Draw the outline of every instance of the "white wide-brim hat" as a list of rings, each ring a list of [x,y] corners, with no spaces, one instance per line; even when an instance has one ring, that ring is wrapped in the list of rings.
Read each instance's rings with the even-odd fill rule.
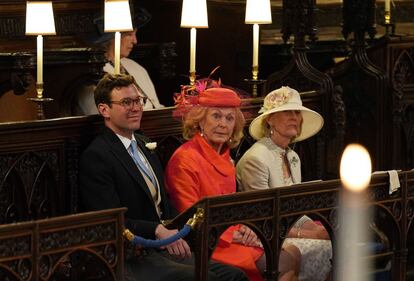
[[[264,126],[267,125],[263,122],[267,116],[273,113],[277,112],[293,110],[295,111],[300,110],[302,114],[302,126],[300,134],[293,139],[292,142],[296,142],[307,139],[320,131],[324,123],[323,117],[318,113],[302,105],[300,94],[295,90],[286,86],[284,86],[271,92],[265,97],[263,105],[259,112],[261,114],[252,121],[249,127],[249,133],[254,139],[259,140],[265,136]]]

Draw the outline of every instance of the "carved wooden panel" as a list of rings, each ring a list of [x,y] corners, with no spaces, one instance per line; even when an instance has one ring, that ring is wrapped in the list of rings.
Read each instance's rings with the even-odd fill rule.
[[[343,0],[343,17],[342,34],[346,39],[350,33],[355,33],[354,36],[363,36],[367,32],[372,39],[376,33],[375,24],[375,0]]]
[[[93,131],[93,122],[83,128],[81,127],[76,128],[79,124],[79,120],[67,119],[66,122],[52,121],[9,124],[3,124],[0,139],[0,196],[1,200],[0,207],[0,224],[44,218],[76,212],[78,203],[77,188],[78,161],[81,150],[90,140],[97,130]]]
[[[12,280],[21,281],[28,280],[39,281],[92,280],[119,281],[123,280],[123,263],[124,259],[122,231],[123,227],[123,215],[125,208],[120,209],[108,210],[68,216],[16,224],[0,225],[0,280]]]
[[[388,139],[385,130],[391,121],[387,111],[387,84],[388,78],[384,70],[373,64],[368,57],[365,48],[363,41],[353,46],[353,51],[350,58],[338,64],[332,69],[328,71],[334,82],[341,88],[345,115],[344,129],[345,130],[344,143],[359,142],[368,148],[373,160],[374,170],[392,169],[389,160],[390,155],[385,152],[389,146]]]
[[[198,271],[198,280],[206,280],[206,263],[217,244],[218,238],[228,226],[240,223],[246,224],[254,230],[261,240],[268,260],[266,274],[269,281],[277,277],[277,262],[280,246],[288,231],[298,218],[305,214],[314,219],[321,221],[330,234],[335,248],[335,238],[339,228],[348,226],[338,224],[338,202],[342,186],[339,180],[330,181],[316,182],[275,189],[240,193],[216,197],[209,197],[201,200],[178,217],[175,221],[184,221],[193,214],[196,209],[200,208],[204,209],[204,220],[197,230],[195,236],[197,248],[196,257],[196,262],[200,267]],[[408,201],[404,195],[407,191],[413,187],[414,171],[399,173],[401,188],[393,194],[389,195],[389,179],[386,173],[372,177],[365,203],[375,212],[370,222],[370,227],[373,232],[372,239],[384,244],[384,250],[376,256],[377,266],[384,266],[390,262],[392,266],[392,280],[405,280],[406,264],[407,255],[400,255],[407,251],[407,243],[412,244],[413,236],[407,236],[405,229],[411,225],[413,214],[412,197]],[[407,208],[402,207],[407,204],[412,205]],[[409,220],[402,220],[405,216]]]
[[[414,167],[414,49],[413,42],[406,47],[405,46],[391,45],[390,51],[390,60],[391,66],[390,70],[391,82],[391,86],[393,106],[392,110],[393,114],[393,124],[395,125],[393,138],[395,138],[394,151],[395,155],[393,160],[393,164],[400,167],[405,168]]]
[[[315,15],[316,7],[316,0],[283,0],[283,22],[282,29],[283,39],[285,43],[288,41],[291,35],[294,35],[295,43],[304,48],[305,36],[309,36],[311,41],[316,41],[316,32],[317,32]]]
[[[198,280],[206,280],[206,267],[207,261],[218,242],[220,236],[227,227],[240,223],[246,224],[256,232],[264,247],[268,261],[266,273],[267,280],[275,280],[278,271],[276,266],[280,248],[287,232],[297,219],[303,215],[307,215],[314,219],[320,220],[330,234],[334,248],[336,242],[335,237],[340,227],[347,227],[338,223],[338,201],[342,186],[340,180],[332,180],[297,185],[267,190],[246,192],[222,196],[204,198],[179,216],[176,221],[184,221],[193,214],[197,208],[202,208],[204,212],[204,218],[203,222],[196,231],[196,260],[198,272]],[[374,215],[370,220],[370,227],[373,232],[372,239],[383,244],[384,250],[376,256],[377,266],[384,266],[390,262],[392,274],[391,280],[405,280],[407,256],[402,254],[407,251],[407,241],[413,242],[412,237],[407,235],[406,229],[411,225],[413,215],[412,192],[409,199],[404,195],[413,188],[414,178],[414,171],[398,173],[402,188],[390,195],[388,173],[373,176],[368,191],[368,195],[365,199],[367,208],[372,209]],[[407,219],[402,219],[407,215]]]
[[[57,199],[57,211],[62,211],[62,206],[70,205],[70,209],[63,209],[63,213],[76,211],[77,193],[77,163],[79,154],[97,132],[102,124],[99,116],[89,116],[23,123],[2,124],[0,132],[0,153],[2,177],[0,188],[2,198],[0,206],[3,218],[7,218],[10,202],[15,202],[15,213],[28,215],[17,218],[22,220],[33,218],[33,213],[27,203],[32,201],[34,206],[55,206],[39,199],[57,182],[64,181],[66,184],[54,194],[50,192],[48,199]],[[341,187],[339,180],[304,184],[300,186],[263,191],[237,194],[203,200],[195,207],[202,207],[207,210],[205,223],[195,238],[196,246],[210,250],[203,259],[207,259],[217,242],[218,238],[228,225],[244,222],[255,230],[264,243],[268,257],[275,253],[273,249],[278,249],[291,225],[303,214],[319,220],[329,229],[330,233],[335,233],[338,226],[336,209],[338,191]],[[113,244],[102,246],[99,241],[105,241],[117,233],[110,222],[106,221],[95,226],[92,222],[71,228],[69,222],[61,223],[59,227],[54,219],[49,219],[43,225],[57,227],[52,232],[51,227],[39,233],[39,251],[40,275],[49,280],[65,280],[69,276],[83,276],[87,274],[103,274],[105,280],[112,280],[110,270],[105,269],[101,272],[86,272],[81,270],[83,264],[91,264],[90,268],[110,268],[116,259],[117,246]],[[388,190],[388,177],[384,175],[375,176],[371,183],[371,203],[382,213],[378,220],[388,222],[379,224],[380,230],[384,232],[395,249],[403,251],[406,246],[400,241],[406,241],[407,237],[405,229],[409,229],[413,217],[414,175],[410,173],[400,173],[401,189],[390,196]],[[170,117],[172,108],[144,113],[143,129],[149,136],[159,141],[159,149],[171,151],[182,142],[180,135],[180,123]],[[20,247],[15,246],[0,253],[12,253],[19,248],[18,254],[30,260],[25,250],[33,248],[29,222],[29,230],[16,231]],[[29,262],[8,262],[7,268],[12,268],[0,274],[14,277],[14,271],[23,276],[32,270]],[[96,254],[78,250],[69,254],[63,253],[66,248],[93,241],[98,241],[89,246]],[[395,256],[394,265],[405,271],[404,263],[405,256]],[[259,103],[252,103],[243,107],[246,112],[257,112]],[[39,190],[29,192],[26,186],[37,187],[33,182],[39,174]],[[79,273],[67,273],[68,263],[79,269]],[[277,269],[269,267],[269,278],[277,276]],[[13,201],[13,192],[21,191],[20,200]],[[175,220],[182,223],[191,210]],[[44,209],[48,216],[54,215],[53,208]],[[27,193],[32,194],[33,201],[26,200]],[[70,194],[63,199],[55,194]],[[393,257],[393,252],[388,252],[387,257]],[[248,116],[248,121],[254,118],[253,114]],[[0,248],[11,243],[1,243]],[[13,164],[9,169],[9,163],[20,163],[25,164]],[[61,264],[61,270],[57,268],[56,264]],[[101,256],[98,260],[94,259],[97,255]],[[9,234],[7,239],[15,236]],[[167,155],[164,161],[169,160]]]
[[[28,122],[6,123],[0,124],[0,223],[6,223],[36,219],[72,213],[78,211],[78,163],[81,152],[98,132],[103,124],[101,116],[90,116],[74,117]],[[165,165],[176,148],[184,142],[181,133],[181,123],[172,117],[172,108],[167,109],[146,111],[143,116],[142,129],[147,136],[159,143],[156,152],[160,157],[161,161]],[[248,121],[255,117],[259,109],[260,99],[248,103],[243,110],[247,116]]]
[[[43,146],[42,149],[38,148],[25,152],[11,152],[1,155],[1,177],[3,180],[0,189],[0,193],[3,198],[1,206],[1,223],[9,223],[26,219],[38,219],[61,214],[65,206],[58,206],[58,202],[62,202],[63,194],[62,181],[64,177],[63,171],[58,169],[62,166],[59,162],[63,162],[63,155],[58,153],[64,148],[58,143]]]
[[[72,35],[92,30],[94,26],[93,22],[94,14],[101,9],[101,2],[97,0],[74,0],[70,1],[66,0],[53,0],[54,15],[57,35]],[[21,38],[25,36],[25,23],[26,1],[20,0],[11,1],[7,0],[0,3],[0,29],[0,38]]]

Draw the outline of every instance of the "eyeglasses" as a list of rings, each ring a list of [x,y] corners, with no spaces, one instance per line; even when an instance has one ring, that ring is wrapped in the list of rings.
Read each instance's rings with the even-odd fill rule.
[[[123,106],[126,110],[130,110],[135,106],[143,106],[145,105],[148,98],[146,97],[139,96],[139,97],[135,99],[129,98],[125,98],[121,100],[117,101],[110,101],[110,103],[117,104]]]

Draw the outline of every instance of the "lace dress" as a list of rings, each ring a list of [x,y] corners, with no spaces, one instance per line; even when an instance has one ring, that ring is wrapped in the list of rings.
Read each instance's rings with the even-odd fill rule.
[[[301,181],[300,159],[296,152],[290,148],[284,149],[278,146],[269,138],[264,137],[253,145],[240,160],[237,165],[239,185],[243,191],[252,190],[268,189],[270,186],[275,188],[300,183]],[[299,276],[299,280],[304,281],[325,281],[331,269],[332,249],[331,240],[300,238],[286,238],[285,243],[294,244],[300,251],[302,256]],[[295,223],[294,228],[299,228],[307,221],[311,220],[308,216],[303,216]],[[256,172],[260,167],[260,173]]]
[[[330,240],[313,239],[303,238],[286,238],[285,242],[296,246],[301,251],[302,259],[301,268],[299,274],[299,280],[308,281],[324,281],[331,269],[332,247]],[[292,174],[290,170],[291,165],[287,156],[289,149],[285,150],[278,147],[281,151],[279,152],[282,163],[283,180],[286,186],[292,185],[293,183]],[[303,216],[297,221],[293,227],[300,229],[305,222],[311,220],[308,216]]]

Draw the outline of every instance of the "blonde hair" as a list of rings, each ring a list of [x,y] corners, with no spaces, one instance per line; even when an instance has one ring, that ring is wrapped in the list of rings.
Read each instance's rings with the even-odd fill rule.
[[[191,139],[195,134],[201,131],[199,124],[206,116],[209,107],[202,106],[198,105],[193,107],[185,116],[183,120],[183,137],[187,140]],[[240,142],[243,136],[243,129],[245,125],[245,119],[243,114],[239,108],[235,108],[236,112],[235,120],[235,124],[232,135],[231,135],[230,139],[226,142],[229,147],[232,148],[236,147]]]

